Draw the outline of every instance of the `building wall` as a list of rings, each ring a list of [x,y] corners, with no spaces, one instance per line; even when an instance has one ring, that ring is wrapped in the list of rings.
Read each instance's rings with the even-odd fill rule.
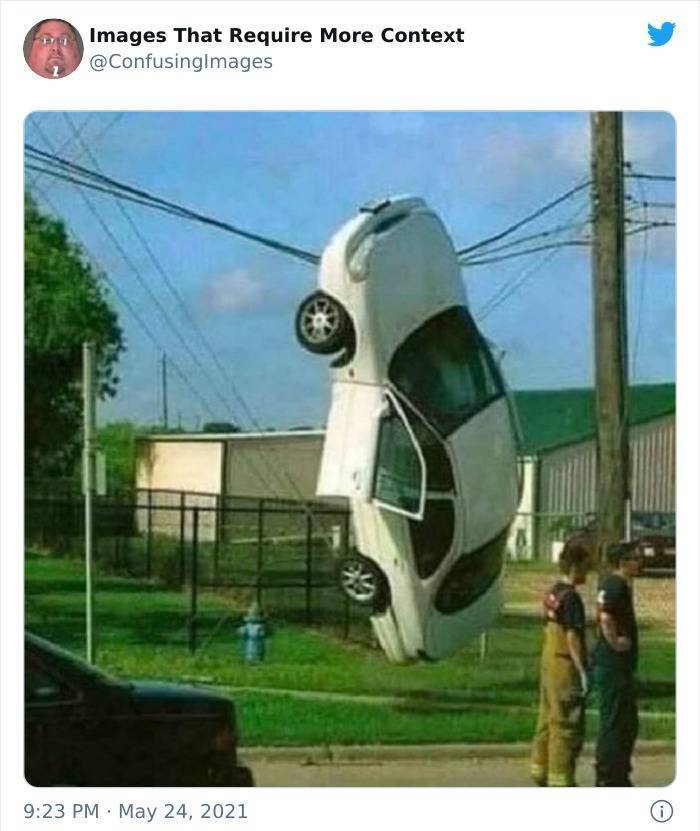
[[[272,434],[265,437],[233,437],[226,441],[225,492],[226,496],[238,496],[316,501],[316,486],[323,443],[323,433],[300,433],[296,435],[283,434],[278,436]]]
[[[634,428],[631,449],[633,473],[632,501],[634,510],[645,511],[675,513],[676,449],[675,417],[669,416]]]
[[[136,475],[137,504],[145,506],[137,510],[137,525],[140,532],[178,537],[181,533],[180,512],[182,508],[200,508],[198,534],[200,540],[210,542],[216,538],[217,518],[216,508],[220,497],[223,471],[224,445],[221,441],[164,440],[142,440],[137,444]],[[184,537],[189,540],[192,536],[192,511],[187,510],[184,517]]]
[[[316,485],[323,444],[323,432],[288,434],[204,436],[189,440],[150,439],[140,442],[137,465],[137,488],[164,492],[150,498],[172,507],[177,496],[166,491],[185,491],[203,496],[193,498],[203,507],[224,497],[249,497],[260,499],[316,500]],[[509,556],[515,560],[549,556],[570,529],[584,525],[595,511],[595,442],[591,440],[553,450],[522,460],[523,486],[522,497],[508,542]],[[675,417],[669,415],[632,428],[630,432],[633,510],[675,513]],[[174,523],[175,512],[151,511],[152,529]],[[214,534],[213,524],[209,529],[209,512],[201,515],[203,535]],[[139,511],[139,524],[143,529],[147,516],[146,511]],[[337,506],[344,500],[325,500]]]
[[[585,524],[596,509],[596,443],[591,440],[546,452],[541,455],[537,503],[538,518],[535,545],[540,556],[549,556],[553,543],[561,540],[570,529]],[[675,513],[675,416],[668,415],[630,429],[630,442],[632,510]]]
[[[220,494],[222,481],[223,441],[142,440],[137,444],[136,483],[137,489],[184,491],[197,493]]]

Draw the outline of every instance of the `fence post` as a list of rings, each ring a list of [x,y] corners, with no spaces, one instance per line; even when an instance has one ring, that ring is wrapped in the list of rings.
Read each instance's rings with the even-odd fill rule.
[[[147,536],[146,559],[146,578],[150,580],[152,571],[152,491],[150,488],[147,492],[148,497],[147,500]]]
[[[199,511],[198,507],[193,507],[192,526],[191,570],[190,579],[190,615],[188,624],[189,644],[189,651],[194,654],[197,647],[197,618],[198,564],[198,551]]]
[[[264,500],[260,498],[258,502],[257,521],[257,552],[256,575],[256,600],[260,608],[262,608],[262,580],[263,558],[263,544],[264,522]]]
[[[185,503],[185,493],[183,490],[180,494],[180,529],[179,552],[179,581],[180,587],[182,590],[185,580],[185,513],[186,508]]]
[[[219,545],[221,530],[221,495],[216,495],[215,497],[213,525],[214,533],[213,564],[213,581],[214,587],[218,588],[219,580]]]
[[[305,616],[307,625],[311,623],[312,616],[311,611],[311,581],[312,559],[313,523],[313,518],[311,513],[307,507],[306,520],[306,553],[305,576]]]

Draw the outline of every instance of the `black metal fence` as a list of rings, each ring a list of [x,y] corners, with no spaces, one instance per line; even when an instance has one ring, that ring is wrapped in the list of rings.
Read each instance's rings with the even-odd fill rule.
[[[187,594],[190,649],[197,645],[198,595],[202,590],[228,592],[241,604],[256,600],[271,617],[290,622],[331,627],[347,638],[355,625],[367,629],[367,614],[349,604],[337,586],[337,564],[351,547],[350,512],[342,506],[263,499],[252,499],[176,491],[141,490],[94,498],[94,559],[100,571],[145,580]],[[25,492],[25,541],[28,548],[37,548],[56,556],[81,557],[84,549],[84,504],[82,495],[71,484],[29,483]]]

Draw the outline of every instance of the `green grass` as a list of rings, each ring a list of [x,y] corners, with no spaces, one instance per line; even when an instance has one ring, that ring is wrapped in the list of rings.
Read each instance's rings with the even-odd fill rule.
[[[448,660],[433,664],[390,665],[371,641],[367,622],[354,640],[344,640],[331,630],[291,625],[274,618],[266,663],[251,668],[243,663],[235,629],[249,596],[235,593],[200,595],[198,609],[200,650],[193,656],[187,650],[188,595],[132,579],[103,575],[97,579],[96,611],[99,664],[122,676],[213,684],[238,689],[234,691],[246,744],[301,744],[330,743],[526,741],[531,737],[535,714],[540,624],[532,614],[505,614],[489,634],[487,658],[480,662],[476,643]],[[26,627],[80,653],[84,647],[84,579],[81,561],[28,555],[26,565]],[[673,633],[668,628],[648,627],[642,629],[642,657],[640,669],[640,708],[663,717],[642,719],[642,737],[674,738],[675,670]],[[269,693],[264,690],[310,691],[344,694],[348,699],[311,699]],[[532,579],[531,569],[522,571],[520,583]],[[524,595],[521,585],[514,594],[519,603]],[[368,696],[374,700],[358,701],[350,696]]]

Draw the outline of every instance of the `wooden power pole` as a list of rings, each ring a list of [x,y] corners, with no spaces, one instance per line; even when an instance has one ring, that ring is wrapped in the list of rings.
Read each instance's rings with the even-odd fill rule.
[[[592,197],[593,219],[593,285],[597,442],[597,467],[596,498],[598,549],[601,553],[608,543],[629,538],[631,521],[629,478],[628,389],[625,265],[624,170],[622,114],[617,112],[594,112],[591,117]]]

